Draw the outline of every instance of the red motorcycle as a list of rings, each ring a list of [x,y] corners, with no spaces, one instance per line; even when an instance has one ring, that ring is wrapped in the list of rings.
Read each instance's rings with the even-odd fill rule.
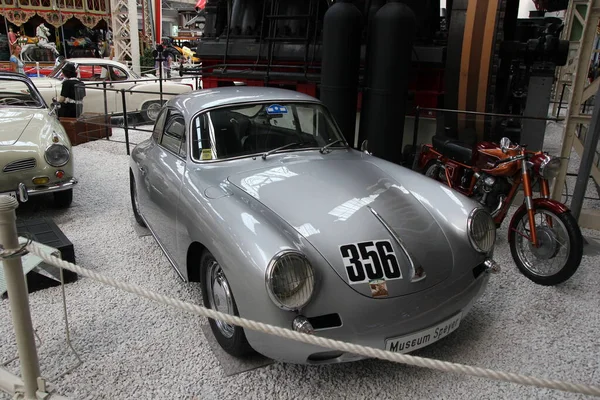
[[[528,151],[525,146],[514,145],[507,137],[501,140],[500,145],[489,142],[478,143],[474,148],[460,141],[441,136],[433,136],[432,145],[423,145],[421,152],[415,162],[421,172],[478,201],[491,213],[498,228],[503,222],[519,188],[523,185],[524,203],[517,210],[510,222],[508,236],[511,252],[517,266],[522,273],[537,284],[546,285],[556,285],[569,279],[579,267],[583,252],[583,238],[577,222],[565,205],[550,198],[549,180],[555,178],[560,168],[560,159],[543,152]],[[533,187],[539,187],[539,197],[534,198]]]

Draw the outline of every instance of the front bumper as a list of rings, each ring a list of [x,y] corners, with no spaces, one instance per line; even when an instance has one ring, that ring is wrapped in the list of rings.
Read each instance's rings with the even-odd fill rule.
[[[19,201],[24,202],[28,201],[29,196],[41,195],[42,194],[57,192],[68,190],[73,188],[78,182],[75,178],[71,178],[65,181],[42,186],[37,186],[33,188],[27,188],[23,182],[19,183],[17,192]]]
[[[342,325],[336,328],[316,331],[314,335],[380,349],[385,349],[386,339],[407,335],[429,328],[450,318],[460,312],[464,318],[477,300],[484,292],[492,269],[486,268],[473,279],[474,270],[456,279],[425,291],[405,296],[382,300],[376,300],[364,297],[357,297],[354,292],[350,298],[341,290],[335,290],[336,294],[339,298],[353,300],[350,304],[337,303],[334,309],[341,315]],[[246,335],[252,347],[263,355],[283,362],[303,364],[322,364],[346,362],[359,360],[365,357],[353,354],[337,352],[329,349],[251,331],[246,329]],[[291,327],[291,322],[286,325]]]

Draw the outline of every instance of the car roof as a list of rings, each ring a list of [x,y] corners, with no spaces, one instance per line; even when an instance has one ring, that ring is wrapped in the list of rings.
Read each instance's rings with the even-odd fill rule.
[[[320,103],[320,101],[313,97],[299,92],[284,89],[265,87],[235,86],[210,89],[203,89],[176,96],[167,102],[167,106],[176,108],[182,112],[186,118],[190,118],[198,112],[211,108],[227,106],[239,104],[269,102],[305,102]]]
[[[67,59],[64,61],[77,64],[100,64],[117,66],[122,67],[126,67],[126,65],[117,61],[100,58],[86,57],[88,58],[73,58]]]
[[[14,72],[10,71],[0,71],[0,78],[18,79],[22,80],[27,81],[31,84],[31,79],[27,76],[21,73]]]

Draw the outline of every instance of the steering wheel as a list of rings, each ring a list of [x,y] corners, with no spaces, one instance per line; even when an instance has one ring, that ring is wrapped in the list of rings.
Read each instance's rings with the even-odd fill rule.
[[[23,101],[22,99],[7,97],[0,99],[0,103],[7,105],[12,105],[16,103],[22,103]]]

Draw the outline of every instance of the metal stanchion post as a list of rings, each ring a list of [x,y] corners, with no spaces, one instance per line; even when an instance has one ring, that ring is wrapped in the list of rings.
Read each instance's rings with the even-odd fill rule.
[[[564,83],[563,84],[560,97],[558,106],[557,111],[556,117],[558,118],[560,117],[560,113],[562,106],[562,104],[566,87],[567,85],[568,84]]]
[[[103,82],[103,83],[103,99],[104,103],[105,121],[104,126],[105,124],[105,135],[107,140],[109,140],[109,129],[108,124],[110,120],[110,117],[108,117],[107,95],[107,93],[106,89],[107,85],[106,81]]]
[[[130,155],[129,137],[128,130],[128,117],[126,103],[126,93],[124,89],[121,89],[123,108],[123,123],[125,135],[126,145],[126,149],[127,155]]]
[[[163,61],[164,61],[163,57],[163,53],[162,51],[158,53],[159,69],[159,81],[160,99],[160,103],[162,107],[163,99],[163,86],[162,82],[163,78]]]
[[[39,363],[35,343],[28,298],[28,293],[23,272],[21,258],[17,256],[12,258],[7,258],[3,260],[5,280],[6,280],[10,305],[20,362],[21,373],[24,384],[25,399],[36,399],[36,393],[38,389],[38,384],[37,380],[40,375]],[[0,196],[0,244],[6,249],[17,249],[19,245],[16,227],[16,215],[15,211],[18,206],[17,200],[8,196]]]

